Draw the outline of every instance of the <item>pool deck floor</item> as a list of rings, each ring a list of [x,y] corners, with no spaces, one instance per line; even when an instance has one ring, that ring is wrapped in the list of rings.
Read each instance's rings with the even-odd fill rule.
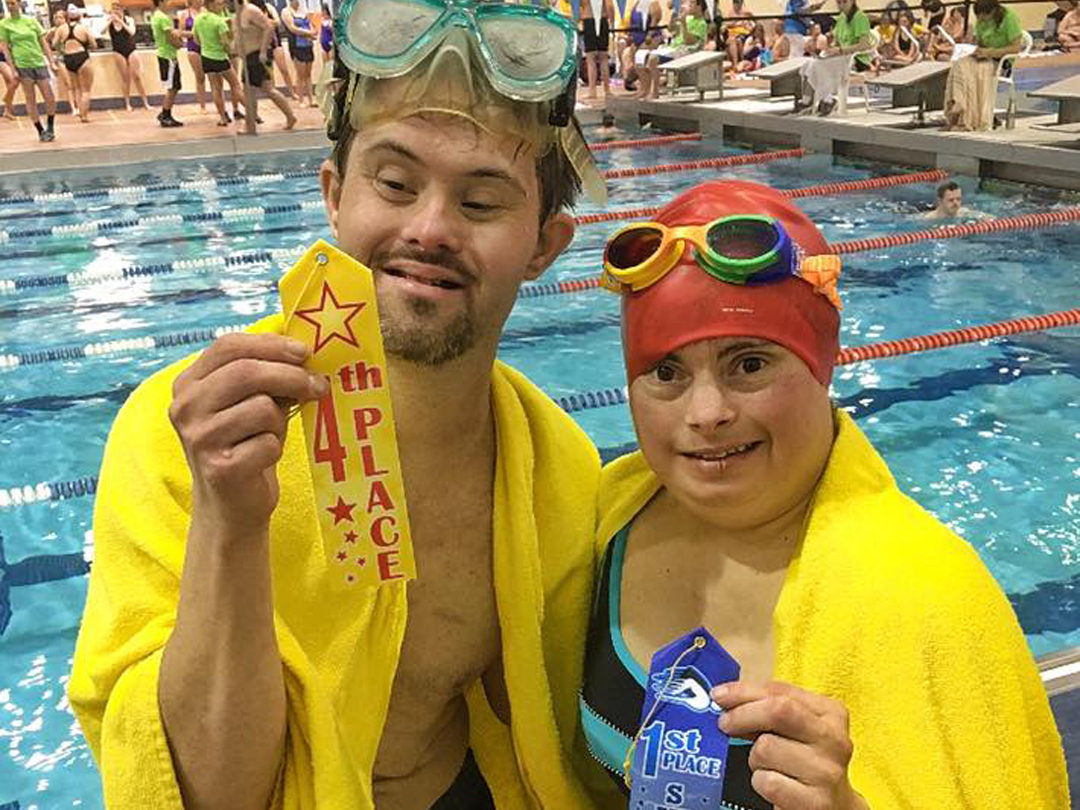
[[[285,118],[269,100],[261,98],[258,107],[264,122],[256,136],[245,135],[242,126],[219,127],[217,115],[211,103],[202,113],[195,103],[175,105],[173,113],[185,125],[179,128],[161,128],[155,117],[160,110],[152,96],[150,110],[137,107],[130,112],[112,109],[94,109],[88,124],[69,114],[58,114],[56,118],[56,140],[51,143],[41,143],[29,119],[21,115],[14,121],[0,118],[0,173],[86,168],[167,159],[220,156],[271,151],[321,147],[328,145],[321,110],[293,105],[299,121],[292,131],[284,131]]]
[[[699,101],[697,92],[683,90],[678,96],[661,95],[658,100],[640,100],[627,96],[615,96],[607,107],[621,126],[651,125],[668,130],[697,131],[732,142],[802,148],[815,152],[850,156],[943,169],[960,174],[1016,180],[1061,188],[1080,189],[1080,123],[1055,126],[1057,113],[1020,112],[1013,129],[999,128],[989,132],[944,132],[941,111],[926,113],[926,126],[912,128],[915,108],[887,108],[888,100],[872,98],[868,113],[860,91],[850,97],[846,117],[835,112],[827,118],[794,114],[793,96],[770,97],[766,83],[760,80],[730,82],[725,85],[722,100],[714,90]]]

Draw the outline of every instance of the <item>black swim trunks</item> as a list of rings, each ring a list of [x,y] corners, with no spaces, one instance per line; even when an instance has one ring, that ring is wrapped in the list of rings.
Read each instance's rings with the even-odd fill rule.
[[[176,92],[181,91],[181,78],[179,66],[176,60],[171,60],[158,56],[159,75],[162,82]]]
[[[429,810],[495,810],[495,804],[487,784],[479,769],[470,748],[466,754],[465,760],[456,779],[443,795],[432,806]]]
[[[608,20],[605,16],[599,22],[599,30],[597,30],[595,19],[582,19],[584,48],[585,53],[608,51],[609,46],[610,33]]]
[[[261,60],[261,55],[259,51],[255,51],[246,55],[244,64],[245,72],[245,80],[247,84],[253,87],[262,87],[270,78],[269,65]]]
[[[204,55],[200,55],[204,74],[221,73],[227,72],[231,66],[230,60],[221,60],[209,58]]]

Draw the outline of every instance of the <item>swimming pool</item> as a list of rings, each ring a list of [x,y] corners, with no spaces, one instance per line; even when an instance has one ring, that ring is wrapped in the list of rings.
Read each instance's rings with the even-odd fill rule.
[[[89,754],[63,696],[86,585],[85,575],[5,586],[82,571],[91,553],[92,481],[111,419],[132,388],[151,372],[199,347],[203,330],[246,324],[275,309],[277,266],[252,252],[300,248],[326,233],[314,175],[322,154],[301,152],[240,159],[187,161],[4,180],[0,198],[124,186],[109,197],[0,204],[0,229],[12,234],[50,229],[50,235],[14,236],[0,246],[0,353],[34,359],[0,371],[0,527],[6,561],[0,587],[0,627],[7,598],[11,617],[0,637],[0,805],[18,800],[22,808],[101,807],[101,796]],[[839,368],[833,388],[886,458],[903,488],[971,542],[1014,601],[1033,652],[1040,654],[1080,643],[1080,497],[1077,493],[1080,331],[1065,329]],[[1076,256],[1080,254],[1080,228],[1072,225],[892,248],[845,257],[843,345],[860,344],[1075,307]],[[554,396],[623,386],[616,297],[595,291],[521,298],[510,318],[500,354]],[[912,214],[933,196],[926,184],[801,201],[831,241],[924,228]],[[896,173],[897,167],[811,156],[731,169],[724,174],[790,188]],[[1039,211],[1077,202],[1065,195],[1012,184],[963,182],[969,204],[994,216]],[[611,182],[612,209],[656,204],[717,171],[703,170]],[[708,141],[597,153],[603,168],[645,166],[738,152]],[[625,406],[577,408],[573,414],[608,456],[626,449],[634,437]],[[592,278],[609,224],[582,226],[573,245],[541,282]],[[290,175],[255,184],[227,182],[227,178],[280,173],[288,165]],[[55,482],[39,493],[12,503],[11,488]],[[226,265],[183,266],[208,256],[233,257]],[[180,182],[188,187],[144,193],[139,188]],[[117,271],[133,265],[146,274],[115,280]],[[150,336],[161,338],[153,345],[112,343]],[[110,350],[87,355],[81,347],[109,342]],[[88,234],[88,223],[127,223]],[[250,211],[252,206],[286,209],[266,216]]]

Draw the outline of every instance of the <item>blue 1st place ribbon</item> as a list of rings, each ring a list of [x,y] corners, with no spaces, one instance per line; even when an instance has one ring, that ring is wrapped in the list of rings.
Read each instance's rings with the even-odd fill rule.
[[[652,659],[640,727],[629,755],[630,810],[674,810],[679,807],[700,810],[720,810],[730,737],[717,728],[722,710],[712,700],[710,692],[716,685],[739,679],[740,666],[704,628],[698,628],[659,650]]]

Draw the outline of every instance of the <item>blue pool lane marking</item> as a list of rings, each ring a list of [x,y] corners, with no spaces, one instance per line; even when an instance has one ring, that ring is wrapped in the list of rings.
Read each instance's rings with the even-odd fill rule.
[[[258,175],[200,179],[189,181],[143,186],[136,185],[32,195],[15,196],[0,198],[0,205],[33,204],[45,204],[57,202],[103,199],[129,200],[133,198],[140,198],[148,194],[171,191],[199,190],[203,191],[221,187],[229,187],[243,185],[259,185],[276,183],[286,179],[308,178],[317,176],[317,172],[309,170],[295,170],[284,172]]]
[[[3,535],[0,533],[0,636],[5,632],[11,620],[10,588],[28,586],[85,575],[89,572],[90,564],[85,554],[78,553],[57,555],[38,555],[22,559],[18,562],[8,563],[5,556]],[[5,806],[0,805],[0,810]]]
[[[88,221],[67,225],[59,225],[50,227],[8,231],[0,229],[0,244],[5,244],[15,240],[55,237],[81,237],[138,227],[177,225],[213,222],[232,222],[250,220],[259,220],[272,216],[324,210],[324,204],[321,199],[295,203],[290,203],[267,206],[252,206],[237,208],[227,208],[217,211],[186,214],[166,214],[154,216],[111,220]]]

